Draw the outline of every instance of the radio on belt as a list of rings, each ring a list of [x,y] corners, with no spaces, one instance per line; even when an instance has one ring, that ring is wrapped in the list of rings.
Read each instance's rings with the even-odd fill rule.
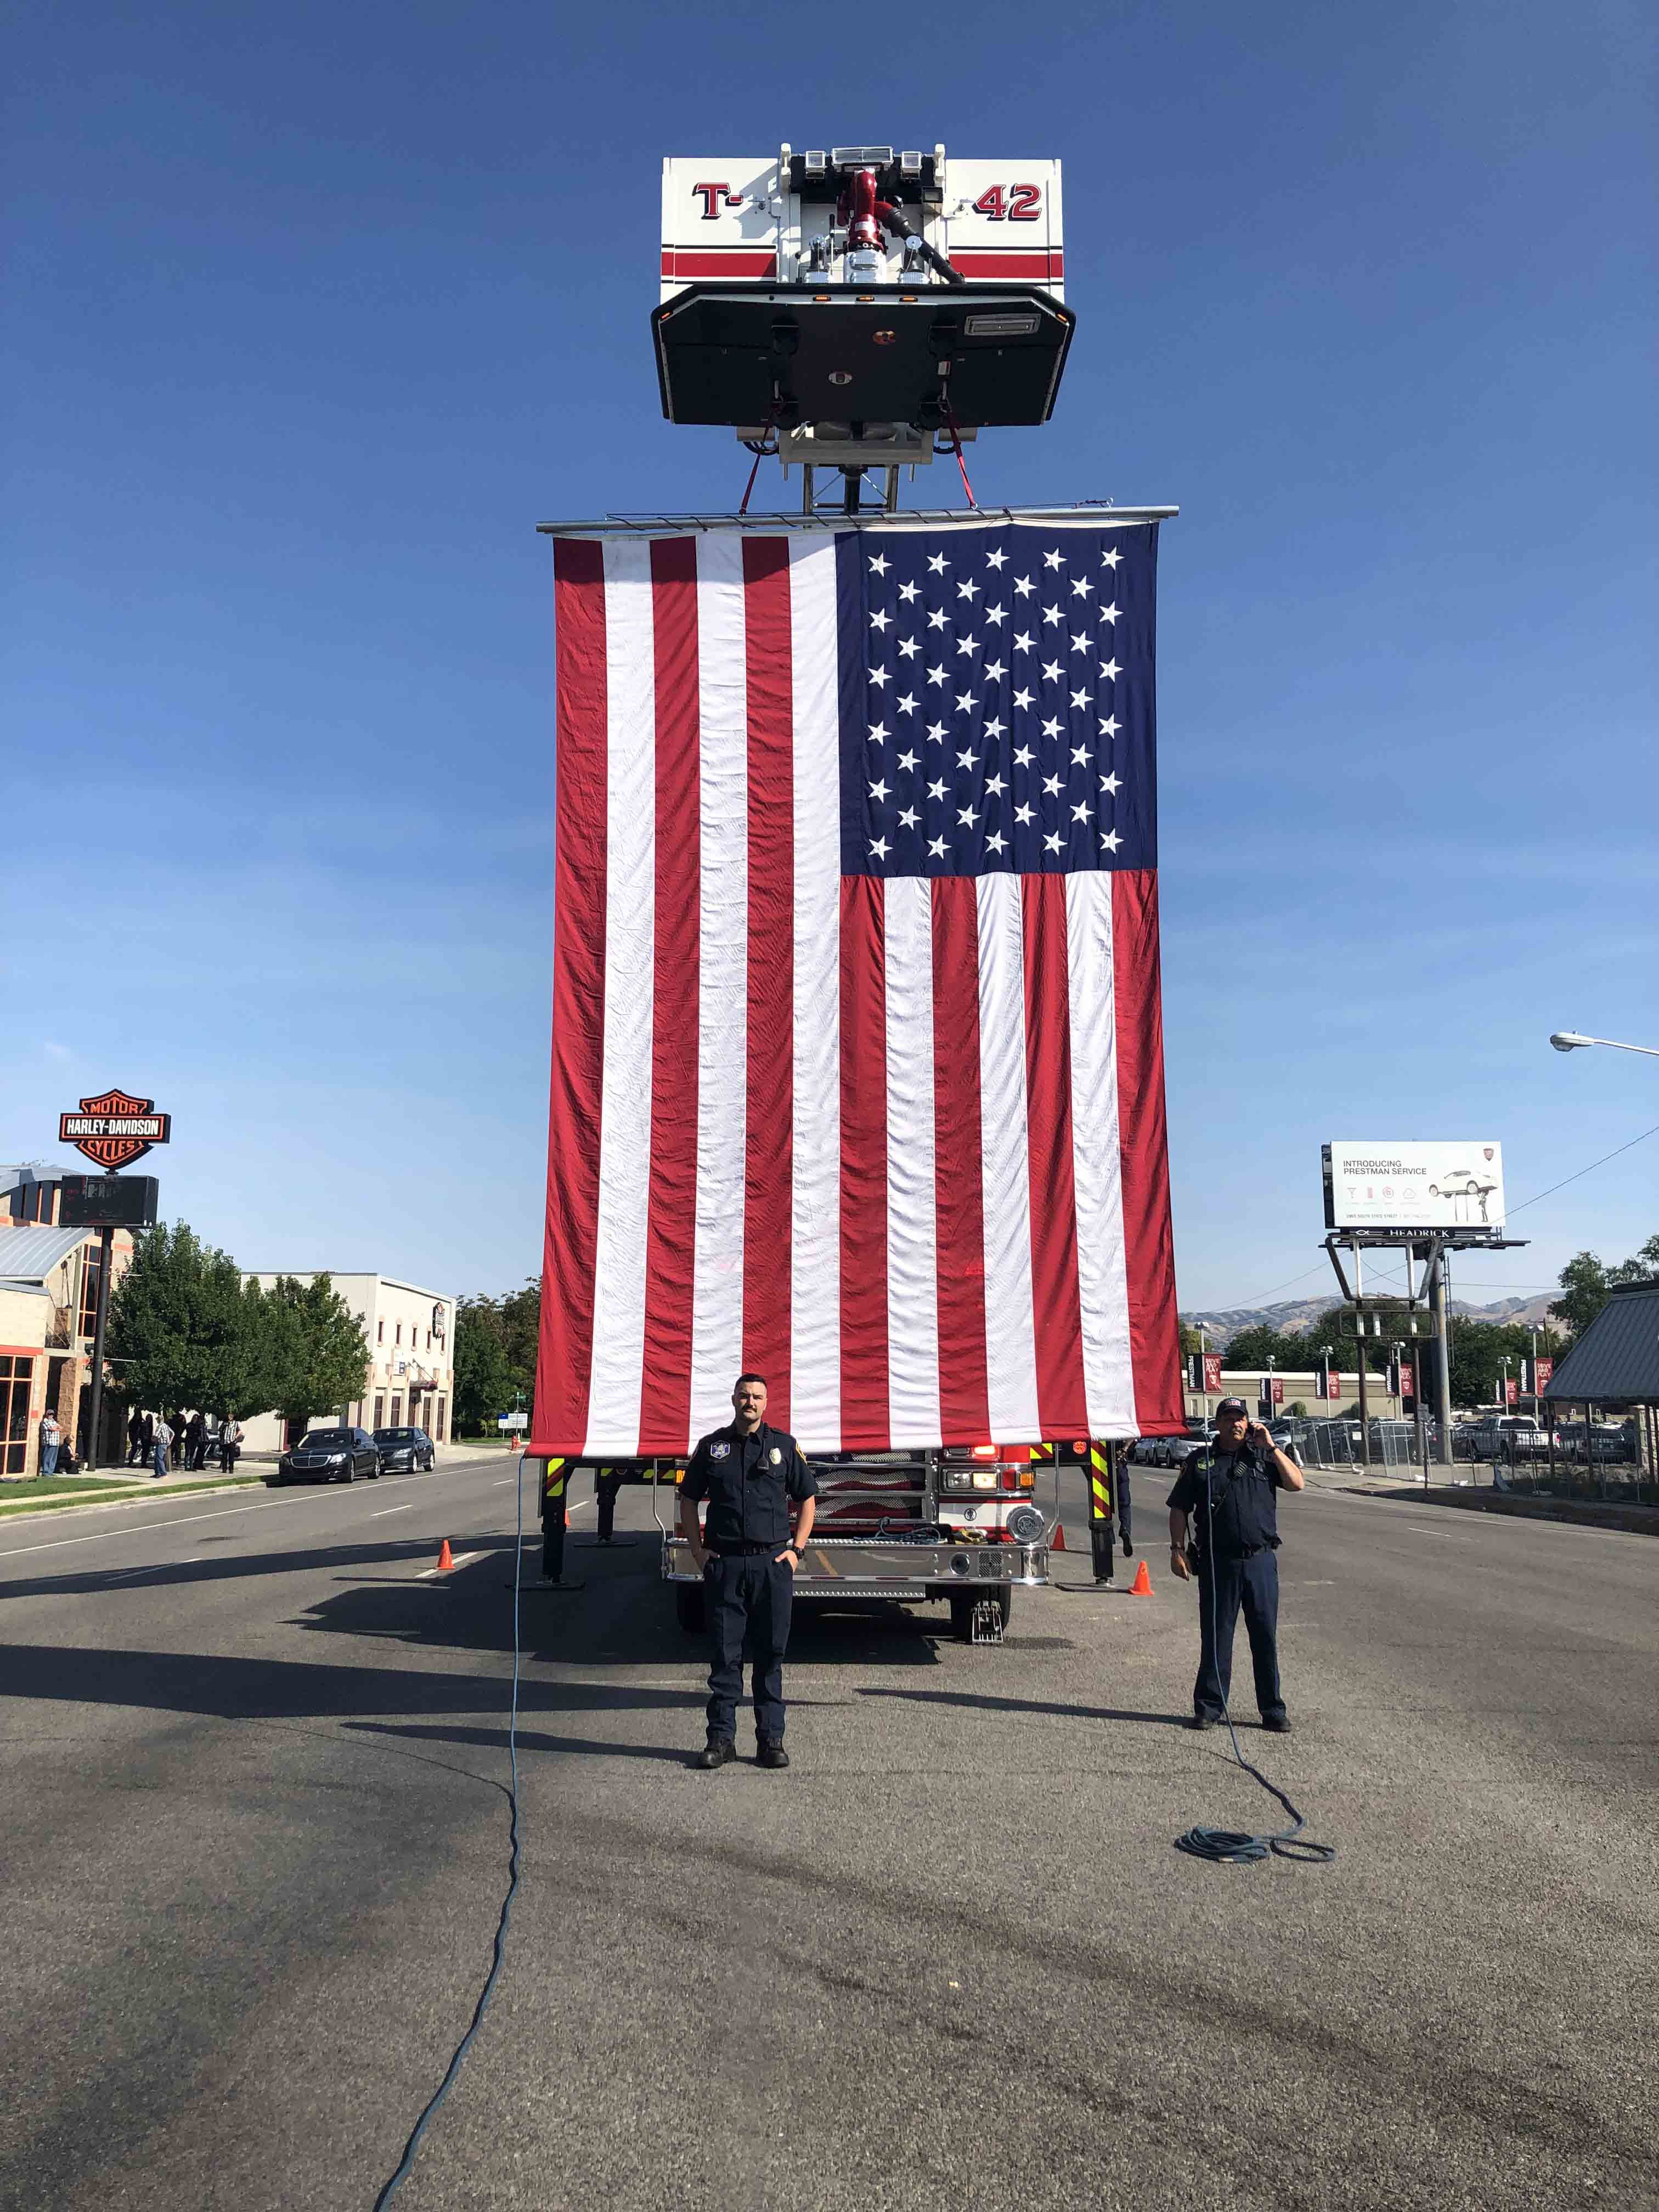
[[[1076,318],[1064,304],[1060,162],[947,160],[942,144],[926,153],[860,145],[797,153],[785,143],[775,157],[671,157],[664,161],[660,302],[652,318],[663,412],[671,422],[726,426],[784,463],[856,470],[921,465],[987,427],[1043,424],[1052,413]]]

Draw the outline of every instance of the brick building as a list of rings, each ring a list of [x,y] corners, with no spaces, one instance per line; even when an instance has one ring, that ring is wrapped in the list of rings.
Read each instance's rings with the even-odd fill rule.
[[[41,1177],[33,1167],[0,1165],[0,1480],[31,1477],[39,1472],[39,1428],[49,1406],[81,1458],[87,1457],[87,1424],[100,1255],[99,1231],[61,1228],[58,1224],[61,1188],[58,1177]],[[102,1460],[118,1465],[124,1455],[119,1399],[106,1392]],[[112,1290],[131,1262],[134,1241],[127,1231],[116,1231],[113,1240]]]

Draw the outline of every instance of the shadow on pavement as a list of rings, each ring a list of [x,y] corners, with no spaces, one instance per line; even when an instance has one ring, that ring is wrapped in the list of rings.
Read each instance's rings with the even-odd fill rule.
[[[1046,1714],[1067,1718],[1080,1718],[1116,1723],[1133,1723],[1184,1729],[1189,1724],[1190,1714],[1169,1714],[1066,1703],[1000,1697],[978,1692],[878,1687],[861,1688],[860,1695],[872,1698],[891,1698],[1017,1714]]]

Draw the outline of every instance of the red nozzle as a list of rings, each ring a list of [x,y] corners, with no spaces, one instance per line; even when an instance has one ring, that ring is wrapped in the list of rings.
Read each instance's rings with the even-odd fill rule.
[[[857,171],[851,179],[850,204],[851,212],[848,236],[848,251],[883,250],[881,228],[877,212],[877,181],[875,171],[866,168]]]

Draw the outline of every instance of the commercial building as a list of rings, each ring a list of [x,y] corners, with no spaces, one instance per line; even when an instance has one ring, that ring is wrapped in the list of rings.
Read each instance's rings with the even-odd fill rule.
[[[1333,1376],[1337,1395],[1334,1400],[1322,1399],[1318,1394],[1318,1376],[1314,1370],[1295,1371],[1279,1370],[1265,1376],[1261,1370],[1221,1370],[1219,1390],[1200,1393],[1187,1389],[1183,1394],[1186,1413],[1190,1419],[1212,1419],[1222,1395],[1243,1397],[1255,1418],[1262,1406],[1262,1382],[1267,1382],[1273,1418],[1281,1414],[1291,1403],[1301,1402],[1311,1420],[1347,1418],[1344,1407],[1357,1407],[1358,1388],[1358,1367],[1351,1366]],[[1366,1407],[1371,1419],[1403,1418],[1409,1401],[1389,1392],[1385,1376],[1373,1370],[1367,1374]]]
[[[99,1231],[58,1226],[61,1182],[27,1165],[0,1165],[0,1479],[27,1478],[38,1474],[40,1425],[50,1407],[81,1458],[86,1459],[93,1342],[101,1261]],[[118,1463],[123,1455],[122,1408],[117,1398],[106,1395],[101,1459]],[[131,1263],[134,1243],[129,1231],[117,1231],[113,1237],[112,1290]]]
[[[362,1325],[371,1361],[362,1396],[331,1412],[332,1419],[366,1428],[412,1425],[423,1427],[437,1442],[447,1441],[453,1398],[453,1351],[457,1300],[452,1297],[377,1273],[329,1272],[331,1285]],[[280,1449],[287,1440],[282,1419],[272,1412],[245,1422],[246,1449],[258,1452]],[[324,1271],[253,1271],[252,1278],[268,1291],[283,1273],[305,1284]]]

